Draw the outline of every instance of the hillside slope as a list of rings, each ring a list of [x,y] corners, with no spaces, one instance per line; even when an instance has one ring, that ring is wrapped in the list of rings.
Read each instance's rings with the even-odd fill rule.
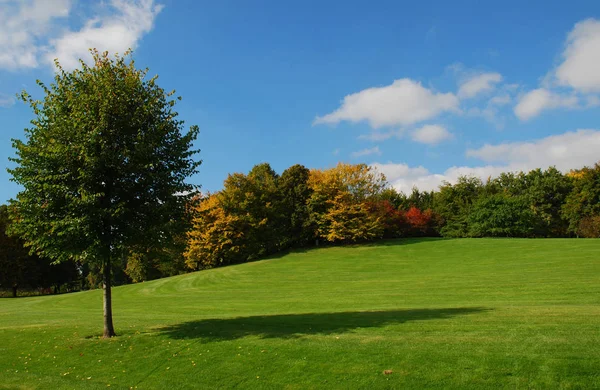
[[[115,326],[119,337],[109,341],[98,339],[102,323],[100,290],[63,295],[0,300],[0,388],[78,388],[189,388],[303,388],[340,387],[344,388],[429,387],[600,387],[600,351],[600,246],[600,240],[440,239],[390,241],[366,246],[324,248],[289,254],[278,258],[189,274],[114,289]]]

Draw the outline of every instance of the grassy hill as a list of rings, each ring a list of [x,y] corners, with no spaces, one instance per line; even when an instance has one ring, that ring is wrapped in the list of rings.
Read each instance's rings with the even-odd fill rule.
[[[278,258],[115,288],[113,297],[117,339],[99,340],[102,324],[101,291],[93,291],[55,296],[9,299],[0,299],[0,388],[93,389],[265,388],[499,388],[600,388],[600,240],[527,239],[416,239],[385,242],[366,246],[325,248],[289,254]]]

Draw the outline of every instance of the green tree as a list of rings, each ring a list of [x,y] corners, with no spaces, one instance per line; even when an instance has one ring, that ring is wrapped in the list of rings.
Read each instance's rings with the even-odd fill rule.
[[[468,217],[469,227],[469,235],[476,237],[529,237],[533,235],[536,230],[539,220],[524,197],[513,196],[502,194],[496,194],[481,198],[474,204]]]
[[[290,167],[284,171],[278,181],[278,190],[280,198],[281,230],[282,230],[281,246],[284,248],[299,246],[308,244],[314,237],[314,233],[311,229],[309,223],[310,216],[307,204],[312,192],[308,185],[308,181],[310,172],[306,167],[297,164]]]
[[[37,101],[24,91],[21,96],[23,101],[29,103],[35,115],[31,128],[25,130],[26,141],[13,140],[16,168],[9,170],[14,181],[24,188],[17,196],[18,201],[14,203],[13,228],[34,252],[59,262],[77,260],[90,263],[90,269],[100,270],[103,285],[104,337],[114,337],[111,294],[112,262],[122,258],[128,248],[145,247],[151,242],[155,244],[171,240],[172,225],[181,220],[188,199],[196,187],[185,182],[186,178],[195,173],[200,163],[193,158],[197,151],[191,149],[199,130],[193,125],[186,133],[174,110],[175,100],[155,83],[158,77],[146,78],[148,70],[138,70],[129,55],[112,57],[92,51],[94,63],[91,67],[81,61],[81,69],[66,73],[57,61],[57,75],[49,87],[38,81],[45,94],[43,101]]]
[[[280,199],[277,186],[278,176],[274,170],[266,163],[255,165],[247,175],[237,173],[228,176],[224,183],[224,188],[219,194],[220,203],[224,210],[225,214],[237,218],[237,223],[247,227],[244,231],[243,242],[237,242],[244,247],[246,252],[246,257],[243,261],[256,258],[276,252],[279,248],[281,229],[280,224],[281,220]]]
[[[565,236],[567,232],[567,223],[561,215],[561,208],[572,189],[572,179],[564,175],[553,166],[544,171],[538,168],[527,173],[522,172],[516,173],[503,173],[497,178],[486,184],[486,196],[490,194],[501,193],[524,198],[526,202],[540,222],[537,226],[537,235],[553,237]]]
[[[469,235],[468,219],[473,204],[478,198],[483,188],[483,184],[479,178],[460,176],[455,186],[447,183],[440,187],[440,191],[435,193],[434,202],[435,205],[434,210],[440,215],[444,222],[440,230],[441,235],[447,237],[465,237]]]

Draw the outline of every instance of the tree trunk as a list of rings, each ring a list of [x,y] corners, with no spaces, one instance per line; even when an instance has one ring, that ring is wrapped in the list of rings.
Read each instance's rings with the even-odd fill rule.
[[[103,270],[103,303],[104,325],[103,338],[109,338],[117,335],[114,330],[112,316],[112,307],[111,284],[111,270],[110,255],[108,255]]]
[[[15,298],[17,297],[17,286],[13,285],[12,288],[12,297]]]

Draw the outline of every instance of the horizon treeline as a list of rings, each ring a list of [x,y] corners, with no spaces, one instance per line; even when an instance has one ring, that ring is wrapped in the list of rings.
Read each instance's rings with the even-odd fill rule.
[[[221,191],[196,196],[189,206],[188,217],[180,222],[185,229],[170,245],[150,248],[133,248],[122,255],[121,260],[112,265],[115,285],[167,277],[196,270],[246,262],[289,250],[316,246],[369,242],[381,239],[408,237],[600,237],[600,164],[563,173],[553,167],[517,173],[508,172],[484,181],[474,177],[460,177],[455,184],[445,183],[435,191],[421,191],[415,188],[408,194],[395,190],[377,170],[365,164],[340,164],[328,169],[309,169],[301,165],[293,165],[278,175],[267,162],[254,166],[247,174],[237,173],[228,175]],[[10,236],[7,231],[10,224],[6,205],[0,207],[0,289],[16,295],[17,288],[37,289],[46,292],[64,292],[98,287],[97,270],[70,262],[57,266],[45,259],[30,254],[19,237]]]
[[[188,245],[184,255],[186,265],[193,270],[254,260],[285,250],[325,244],[331,245],[372,241],[385,238],[425,236],[460,237],[600,237],[600,164],[564,173],[553,167],[517,173],[506,172],[485,181],[474,177],[460,177],[455,184],[443,183],[437,191],[421,191],[415,188],[409,195],[397,191],[387,183],[385,176],[366,164],[353,165],[341,163],[330,169],[310,169],[296,164],[279,175],[266,163],[256,165],[248,174],[235,173],[228,176],[221,191],[204,195],[195,201],[192,228],[188,233]]]

